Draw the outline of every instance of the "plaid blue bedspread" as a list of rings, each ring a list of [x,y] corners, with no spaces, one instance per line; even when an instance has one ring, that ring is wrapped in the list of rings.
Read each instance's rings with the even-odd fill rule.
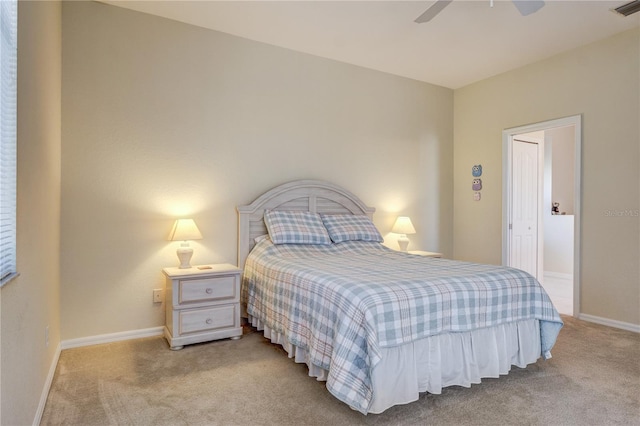
[[[395,251],[375,242],[350,241],[331,245],[274,245],[268,238],[257,243],[247,259],[243,276],[242,300],[247,303],[247,312],[275,331],[284,334],[291,344],[306,349],[312,363],[328,371],[327,388],[338,399],[366,414],[372,398],[370,371],[381,358],[380,348],[398,346],[418,339],[443,333],[462,332],[527,319],[539,319],[541,325],[542,355],[547,358],[562,325],[561,318],[543,289],[533,277],[519,269],[424,257]]]

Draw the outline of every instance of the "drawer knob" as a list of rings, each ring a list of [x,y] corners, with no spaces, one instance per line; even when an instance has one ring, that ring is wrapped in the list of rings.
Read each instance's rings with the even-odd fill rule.
[[[210,318],[209,317],[206,321],[207,324],[211,324],[212,323],[212,319]]]
[[[212,288],[207,288],[206,291],[207,294],[212,294],[213,291]]]

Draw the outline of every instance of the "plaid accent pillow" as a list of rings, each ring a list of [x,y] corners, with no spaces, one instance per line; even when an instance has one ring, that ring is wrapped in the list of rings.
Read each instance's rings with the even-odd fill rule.
[[[383,238],[368,216],[362,215],[322,215],[322,219],[331,239],[335,243],[339,243],[345,241],[366,241],[383,242]]]
[[[331,240],[319,214],[302,211],[279,211],[265,210],[264,219],[270,238],[274,244],[307,244],[330,245]]]

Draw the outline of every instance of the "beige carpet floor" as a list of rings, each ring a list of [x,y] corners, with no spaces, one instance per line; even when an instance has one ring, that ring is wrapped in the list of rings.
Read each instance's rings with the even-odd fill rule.
[[[640,425],[640,335],[565,317],[565,326],[561,332],[551,360],[538,362],[524,369],[514,368],[509,375],[496,379],[486,379],[470,388],[449,387],[441,395],[423,394],[418,401],[406,405],[393,407],[381,414],[363,416],[331,396],[323,384],[308,376],[306,366],[293,363],[279,346],[273,345],[252,329],[247,328],[241,341],[225,340],[188,346],[180,351],[170,351],[163,338],[147,338],[66,350],[62,352],[42,419],[41,425],[394,425]]]

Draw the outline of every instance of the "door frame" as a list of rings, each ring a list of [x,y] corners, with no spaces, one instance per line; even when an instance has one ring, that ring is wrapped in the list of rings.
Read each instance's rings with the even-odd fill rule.
[[[512,149],[514,136],[521,134],[548,130],[559,127],[574,126],[575,132],[574,143],[575,153],[574,164],[574,243],[573,286],[573,316],[578,317],[581,311],[580,307],[581,235],[581,162],[582,128],[582,115],[576,115],[537,123],[505,129],[502,133],[503,148],[502,153],[503,157],[502,220],[502,265],[509,266],[510,243],[509,226],[511,222],[511,185]],[[540,236],[541,228],[537,231]]]

